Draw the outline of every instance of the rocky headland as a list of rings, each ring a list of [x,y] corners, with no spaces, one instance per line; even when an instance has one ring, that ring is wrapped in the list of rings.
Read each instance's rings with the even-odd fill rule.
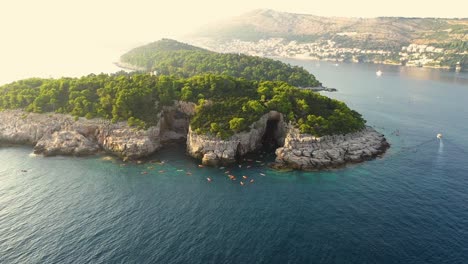
[[[390,146],[383,135],[372,128],[368,127],[358,132],[342,135],[335,135],[319,137],[315,137],[307,134],[301,134],[297,128],[290,127],[287,134],[283,147],[278,148],[275,153],[276,155],[275,168],[290,168],[304,170],[317,170],[341,167],[350,163],[357,163],[369,160],[383,154]]]
[[[342,135],[334,135],[319,137],[315,137],[309,134],[301,134],[297,128],[285,123],[281,113],[273,111],[263,116],[259,121],[251,125],[250,131],[238,133],[225,140],[207,135],[198,135],[190,130],[187,137],[187,150],[190,155],[201,160],[204,165],[216,166],[220,165],[231,164],[247,153],[259,149],[264,142],[266,136],[273,140],[278,147],[275,152],[276,160],[271,166],[278,169],[318,170],[342,167],[351,163],[357,163],[372,159],[383,154],[390,146],[383,135],[371,127],[367,127],[358,132]]]
[[[176,140],[187,140],[187,154],[202,161],[203,165],[214,166],[226,165],[234,163],[247,153],[256,151],[267,141],[276,145],[276,160],[272,167],[280,169],[289,168],[304,170],[319,170],[340,167],[350,163],[356,163],[371,159],[383,154],[389,146],[384,136],[369,126],[358,132],[348,134],[318,137],[299,133],[298,129],[285,122],[282,113],[272,111],[264,115],[256,122],[251,125],[249,131],[237,133],[227,139],[221,139],[214,136],[197,134],[189,127],[190,117],[195,112],[195,104],[177,100],[173,106],[165,107],[158,117],[158,124],[143,130],[131,127],[125,122],[112,123],[108,120],[96,119],[75,118],[69,115],[52,113],[46,114],[27,113],[21,110],[9,110],[0,112],[0,143],[17,144],[26,144],[34,147],[34,153],[46,156],[63,155],[83,156],[104,152],[117,156],[125,160],[137,160],[148,156],[155,152],[165,143]]]

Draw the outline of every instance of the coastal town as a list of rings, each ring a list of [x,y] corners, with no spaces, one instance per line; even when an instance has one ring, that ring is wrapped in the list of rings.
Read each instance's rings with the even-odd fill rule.
[[[300,59],[331,61],[336,62],[375,63],[423,67],[452,69],[457,71],[466,70],[460,62],[460,59],[468,55],[468,50],[461,51],[446,49],[429,45],[417,44],[413,43],[400,49],[396,49],[388,50],[384,49],[348,48],[332,40],[322,40],[314,42],[301,42],[294,40],[287,40],[283,38],[269,38],[256,41],[245,41],[237,39],[226,41],[202,40],[197,40],[196,43],[214,51],[226,53],[241,53],[254,56],[267,57],[278,57]]]

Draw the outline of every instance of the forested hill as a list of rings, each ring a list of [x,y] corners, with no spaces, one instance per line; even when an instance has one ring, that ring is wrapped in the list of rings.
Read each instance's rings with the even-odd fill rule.
[[[185,78],[205,73],[223,74],[235,77],[244,78],[248,80],[267,81],[283,81],[295,86],[304,87],[319,86],[320,84],[314,76],[301,67],[289,65],[279,61],[270,59],[240,54],[232,54],[218,53],[168,39],[163,39],[144,46],[138,47],[121,56],[121,63],[127,64],[153,72],[156,70],[157,74],[172,75]]]
[[[190,101],[197,104],[195,115],[191,118],[191,127],[197,133],[212,134],[224,139],[237,132],[248,130],[250,125],[263,115],[273,110],[283,113],[286,120],[295,124],[304,132],[316,135],[339,134],[357,131],[364,127],[365,121],[360,114],[350,109],[343,103],[311,91],[297,88],[283,82],[261,81],[249,81],[242,78],[236,78],[224,75],[205,74],[184,78],[163,75],[153,76],[149,74],[134,74],[120,73],[111,75],[102,74],[98,75],[93,74],[79,78],[44,79],[34,78],[17,81],[0,87],[0,110],[21,108],[35,113],[54,112],[70,114],[76,117],[94,118],[99,117],[116,121],[128,121],[129,125],[137,126],[142,128],[156,124],[163,105],[173,105],[174,100]]]

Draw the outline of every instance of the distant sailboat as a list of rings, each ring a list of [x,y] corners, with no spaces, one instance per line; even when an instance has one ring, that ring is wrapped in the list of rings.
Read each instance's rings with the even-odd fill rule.
[[[376,73],[377,76],[380,76],[384,73],[382,71],[378,70]]]

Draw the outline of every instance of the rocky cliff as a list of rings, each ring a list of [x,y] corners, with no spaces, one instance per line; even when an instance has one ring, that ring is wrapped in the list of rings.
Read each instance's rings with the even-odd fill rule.
[[[101,150],[118,156],[124,159],[137,159],[149,155],[155,151],[160,147],[160,129],[159,124],[146,130],[139,130],[130,127],[124,122],[117,123],[113,124],[107,120],[99,119],[94,119],[88,120],[80,117],[76,122],[73,117],[69,115],[57,114],[41,114],[29,113],[19,110],[0,111],[0,142],[19,144],[28,144],[34,146],[34,152],[48,156],[53,155],[86,155],[93,154]]]
[[[201,160],[204,165],[210,165],[214,166],[232,163],[245,154],[259,149],[262,145],[262,139],[267,131],[267,124],[268,120],[279,121],[273,133],[279,147],[276,151],[277,158],[272,166],[279,169],[288,168],[303,170],[316,170],[340,167],[350,163],[356,163],[371,159],[384,153],[389,146],[384,136],[369,126],[359,132],[343,135],[324,136],[317,138],[308,134],[301,134],[298,129],[285,123],[281,114],[272,111],[253,124],[249,132],[242,132],[234,135],[228,139],[224,140],[208,135],[198,135],[190,129],[187,138],[187,150],[190,155]]]
[[[266,114],[250,126],[250,131],[238,133],[225,140],[209,135],[199,135],[190,129],[187,138],[187,150],[190,155],[196,158],[201,159],[203,164],[208,165],[215,166],[223,164],[227,164],[235,162],[237,158],[242,156],[249,152],[257,150],[262,145],[262,137],[264,136],[266,129],[268,120],[273,120],[277,121],[276,136],[278,143],[284,142],[284,134],[286,129],[286,125],[281,114],[275,111],[271,111],[270,113]]]
[[[277,159],[273,167],[280,168],[291,168],[305,170],[316,170],[340,167],[349,163],[356,163],[371,159],[384,153],[390,146],[383,135],[378,132],[371,127],[367,127],[361,131],[344,135],[339,135],[325,136],[317,138],[307,134],[301,134],[295,127],[289,127],[284,146],[276,150]]]
[[[109,120],[80,118],[76,121],[71,115],[55,114],[41,114],[29,113],[19,110],[11,110],[0,112],[0,143],[27,144],[34,146],[34,152],[45,156],[60,155],[73,155],[78,156],[94,154],[103,151],[130,160],[138,159],[149,155],[158,150],[163,142],[186,137],[188,154],[200,160],[206,165],[215,166],[233,163],[247,153],[257,150],[264,144],[266,139],[275,141],[277,158],[273,168],[291,168],[303,170],[316,170],[339,167],[349,163],[361,162],[375,157],[384,153],[389,146],[384,136],[369,126],[359,132],[343,135],[336,135],[317,138],[307,134],[301,134],[298,129],[285,123],[281,113],[272,111],[264,115],[256,122],[251,125],[249,131],[237,133],[225,140],[209,135],[199,135],[190,129],[189,124],[190,116],[194,114],[195,104],[183,102],[175,102],[174,106],[165,107],[158,117],[159,123],[145,130],[140,130],[128,126],[126,122],[112,124]]]

